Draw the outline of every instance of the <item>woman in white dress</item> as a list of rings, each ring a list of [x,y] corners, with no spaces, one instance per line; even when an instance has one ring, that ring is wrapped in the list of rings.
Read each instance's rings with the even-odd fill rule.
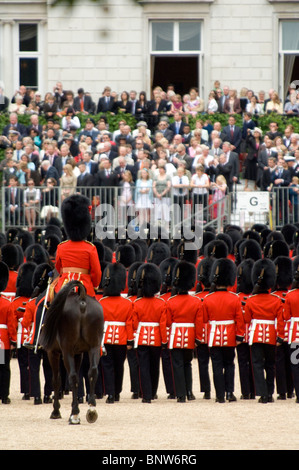
[[[31,231],[34,229],[35,225],[37,210],[39,209],[39,205],[41,197],[40,193],[40,189],[36,188],[34,184],[34,180],[29,178],[28,183],[28,187],[24,190],[24,199],[25,215],[28,226],[28,230]]]
[[[140,176],[136,182],[136,192],[135,196],[136,202],[136,209],[139,213],[139,225],[150,222],[150,212],[153,207],[153,197],[152,186],[153,182],[149,175],[149,171],[146,169],[142,169],[140,172]]]
[[[122,180],[120,183],[121,191],[119,198],[120,219],[120,223],[127,227],[134,215],[134,209],[133,186],[133,180],[131,172],[127,170],[123,173]]]
[[[210,185],[210,181],[208,176],[205,172],[204,166],[200,164],[196,166],[196,173],[192,175],[191,179],[190,186],[192,190],[193,208],[194,214],[196,216],[195,212],[198,205],[203,205],[203,213],[205,221],[207,221],[207,217],[208,197],[209,192],[208,189]],[[202,214],[202,212],[199,213]]]
[[[169,222],[170,218],[170,201],[171,181],[171,177],[167,174],[166,169],[166,164],[160,160],[158,163],[158,175],[154,178],[153,185],[154,204],[155,212],[155,220],[160,220],[163,224]]]

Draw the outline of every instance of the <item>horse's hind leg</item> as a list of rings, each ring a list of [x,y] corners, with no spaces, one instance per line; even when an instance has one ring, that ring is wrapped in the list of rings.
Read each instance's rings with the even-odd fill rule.
[[[90,366],[88,374],[90,387],[89,400],[88,399],[89,408],[87,412],[86,418],[89,423],[92,423],[96,421],[98,416],[97,412],[95,408],[96,407],[95,392],[95,387],[98,376],[98,366],[100,358],[100,348],[94,348],[89,351],[89,358]]]
[[[52,378],[54,394],[53,409],[53,410],[50,417],[52,419],[57,419],[61,418],[60,409],[59,395],[61,379],[60,376],[60,353],[51,351],[52,352],[48,352],[48,357],[52,370]]]
[[[69,419],[69,424],[80,424],[79,410],[78,393],[79,371],[82,359],[82,355],[75,355],[75,357],[68,355],[67,358],[64,358],[65,365],[69,375],[69,384],[72,391],[72,406],[71,415]]]

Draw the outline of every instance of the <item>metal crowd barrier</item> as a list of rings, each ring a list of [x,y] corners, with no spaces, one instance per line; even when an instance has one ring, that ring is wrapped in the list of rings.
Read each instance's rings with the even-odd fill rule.
[[[214,203],[210,194],[204,201],[200,200],[190,191],[187,197],[176,197],[172,189],[169,197],[162,200],[151,198],[152,206],[148,211],[145,223],[163,227],[172,236],[180,230],[183,225],[193,228],[198,225],[205,227],[214,226],[219,232],[224,223],[230,222],[229,195]],[[15,228],[28,229],[30,224],[30,217],[34,219],[33,227],[46,226],[51,217],[61,218],[61,205],[65,196],[65,190],[57,186],[50,189],[44,186],[34,187],[38,195],[37,199],[29,196],[29,191],[27,187],[18,187],[13,200],[10,187],[3,187],[1,192],[2,202],[2,230],[3,234],[9,228]],[[101,233],[117,229],[126,229],[129,223],[131,231],[138,232],[140,224],[140,212],[136,204],[136,187],[132,185],[131,190],[132,201],[127,203],[122,187],[94,187],[67,188],[70,192],[84,194],[90,201],[90,209],[93,227]],[[16,208],[12,210],[14,203]]]

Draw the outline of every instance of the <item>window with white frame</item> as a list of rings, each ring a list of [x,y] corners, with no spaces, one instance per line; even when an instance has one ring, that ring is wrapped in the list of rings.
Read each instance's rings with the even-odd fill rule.
[[[17,25],[18,31],[18,49],[17,54],[19,78],[19,85],[23,85],[30,89],[37,90],[39,86],[40,47],[39,34],[39,23],[27,23],[20,23]]]
[[[283,86],[283,94],[286,98],[289,87],[294,82],[295,87],[299,87],[299,20],[293,20],[280,20],[280,32],[281,34],[280,47],[281,79],[281,86]]]
[[[201,21],[152,21],[151,26],[151,49],[153,53],[173,53],[177,54],[184,53],[192,53],[201,51]]]

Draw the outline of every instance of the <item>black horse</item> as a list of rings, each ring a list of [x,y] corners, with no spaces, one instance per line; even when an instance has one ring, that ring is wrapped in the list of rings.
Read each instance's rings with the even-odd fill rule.
[[[47,352],[53,373],[54,398],[51,419],[61,419],[59,398],[60,380],[60,355],[62,354],[64,364],[69,377],[69,382],[72,392],[72,409],[69,424],[80,424],[78,397],[79,370],[84,352],[88,352],[90,365],[88,376],[90,385],[90,390],[88,403],[89,407],[86,417],[88,422],[92,423],[96,421],[98,416],[96,411],[95,386],[98,375],[98,368],[101,352],[101,347],[104,325],[103,309],[97,300],[87,295],[84,285],[78,281],[70,281],[55,296],[46,313],[44,324],[41,331],[40,346]]]

